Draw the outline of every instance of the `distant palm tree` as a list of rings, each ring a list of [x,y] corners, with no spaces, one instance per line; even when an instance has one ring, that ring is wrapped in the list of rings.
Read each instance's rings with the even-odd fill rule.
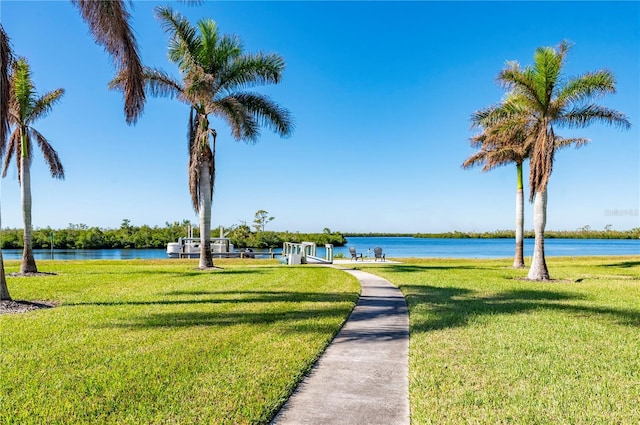
[[[546,222],[547,184],[552,171],[557,138],[554,127],[583,128],[594,122],[599,122],[616,126],[627,130],[631,125],[626,116],[622,113],[591,102],[593,98],[601,97],[610,93],[615,93],[615,80],[612,73],[604,70],[586,73],[578,77],[568,78],[562,74],[566,55],[571,46],[566,42],[562,42],[556,49],[549,47],[539,47],[534,54],[534,65],[521,69],[517,62],[511,62],[499,73],[498,80],[508,90],[513,93],[509,100],[519,107],[512,109],[511,116],[522,115],[528,120],[529,136],[533,142],[530,163],[530,200],[534,202],[534,221],[535,243],[533,257],[528,276],[532,280],[550,280],[544,253],[544,233]]]
[[[488,118],[496,114],[495,108],[501,107],[499,106],[476,112],[472,117],[472,127],[482,128],[482,133],[471,138],[472,147],[480,149],[470,157],[461,165],[465,169],[484,164],[482,171],[489,171],[497,167],[515,163],[517,173],[516,206],[516,217],[515,238],[516,246],[513,267],[518,268],[525,268],[523,247],[524,233],[524,205],[523,182],[523,164],[529,156],[531,149],[531,144],[527,137],[526,122],[513,122],[506,126],[504,122],[487,124]]]
[[[282,136],[289,135],[293,128],[289,112],[275,103],[267,96],[245,90],[258,84],[277,84],[281,80],[285,62],[278,54],[244,54],[241,42],[237,36],[221,35],[215,22],[211,20],[200,20],[194,29],[186,19],[169,7],[158,7],[155,13],[166,32],[170,34],[169,59],[178,65],[181,75],[181,80],[174,79],[161,70],[147,69],[145,76],[149,93],[154,96],[175,97],[190,106],[188,138],[189,144],[189,188],[194,209],[199,213],[201,246],[199,268],[214,267],[209,247],[212,197],[215,180],[215,148],[217,131],[210,127],[209,117],[213,116],[223,120],[230,126],[233,139],[255,142],[259,139],[261,125],[265,125]],[[122,89],[120,76],[111,83],[113,88]]]
[[[7,169],[15,153],[21,192],[24,226],[24,246],[20,272],[25,273],[38,272],[33,254],[31,234],[32,227],[31,216],[32,202],[31,198],[30,169],[32,157],[32,143],[34,139],[43,153],[45,161],[49,166],[52,177],[57,178],[64,178],[64,170],[57,154],[47,139],[32,126],[35,121],[46,116],[64,93],[64,89],[57,89],[38,97],[31,76],[30,68],[25,58],[19,58],[13,63],[10,79],[9,123],[14,129],[9,137],[2,176],[6,176]]]
[[[6,139],[9,132],[9,109],[10,97],[9,82],[10,64],[12,61],[12,54],[9,39],[2,26],[0,24],[0,157],[3,155],[6,148]],[[0,301],[7,300],[12,300],[7,285],[1,247],[0,250]]]

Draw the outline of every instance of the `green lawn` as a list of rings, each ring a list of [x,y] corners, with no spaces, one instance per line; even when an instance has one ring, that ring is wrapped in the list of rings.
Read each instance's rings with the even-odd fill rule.
[[[411,328],[410,351],[410,391],[412,424],[495,424],[499,423],[540,424],[640,424],[640,257],[594,258],[548,258],[548,266],[555,281],[543,283],[521,280],[527,271],[510,269],[511,260],[417,260],[398,265],[361,268],[384,277],[398,286],[405,295],[409,306]]]
[[[235,424],[267,422],[341,325],[356,302],[359,285],[349,274],[331,268],[278,266],[273,260],[218,261],[224,270],[200,273],[193,260],[163,260],[155,261],[119,261],[39,262],[40,269],[57,275],[27,278],[8,277],[11,294],[17,299],[58,301],[59,307],[22,314],[0,316],[0,424],[72,423]],[[640,417],[640,257],[548,258],[553,282],[540,283],[523,280],[527,270],[510,269],[511,260],[408,260],[399,265],[357,265],[362,269],[383,276],[401,288],[409,303],[411,328],[410,353],[410,387],[412,423],[418,424],[505,423],[528,424],[637,424]],[[18,263],[7,261],[7,272],[17,271]]]
[[[0,314],[0,424],[217,424],[248,424],[268,421],[342,325],[357,300],[359,286],[354,277],[334,269],[278,266],[275,262],[259,260],[249,262],[219,261],[224,270],[202,272],[195,269],[195,261],[165,260],[157,261],[39,261],[39,270],[57,275],[25,278],[7,277],[13,299],[58,301],[58,307],[20,314]],[[7,273],[18,270],[18,262],[6,262]]]

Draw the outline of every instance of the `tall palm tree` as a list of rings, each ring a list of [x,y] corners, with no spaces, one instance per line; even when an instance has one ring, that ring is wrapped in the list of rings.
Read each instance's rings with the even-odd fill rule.
[[[130,15],[124,0],[70,0],[77,7],[83,18],[88,24],[96,42],[104,47],[114,60],[119,75],[123,75],[124,109],[126,121],[130,124],[135,123],[142,113],[145,101],[144,78],[144,69],[140,59],[136,40],[130,25]],[[3,154],[9,130],[9,77],[12,54],[8,36],[0,22],[0,154]],[[11,299],[6,283],[2,253],[0,249],[0,300]],[[186,3],[200,3],[196,0],[193,0]]]
[[[12,61],[12,53],[10,47],[10,40],[0,24],[0,157],[3,155],[6,147],[6,140],[9,130],[9,118],[8,120],[10,97],[9,82],[10,64]],[[0,301],[7,300],[12,300],[7,285],[1,247],[0,250]]]
[[[483,111],[479,111],[472,115],[472,126],[482,129],[481,133],[471,138],[471,146],[480,149],[468,158],[461,166],[466,169],[476,166],[483,165],[482,171],[487,172],[497,167],[515,163],[517,175],[516,202],[515,253],[513,267],[518,268],[525,268],[524,257],[524,202],[523,179],[523,164],[529,156],[531,149],[531,144],[528,139],[524,122],[516,122],[506,126],[504,122],[491,124],[486,122],[496,111],[492,109],[501,107],[497,106]]]
[[[46,116],[64,93],[64,89],[56,89],[41,96],[37,95],[32,79],[29,65],[25,58],[18,58],[13,64],[10,76],[10,98],[8,119],[14,129],[9,137],[7,147],[2,177],[6,176],[7,168],[15,154],[21,191],[24,227],[24,244],[23,255],[20,269],[20,273],[36,273],[37,269],[32,249],[31,230],[32,230],[31,213],[32,202],[31,195],[30,170],[32,155],[32,141],[36,141],[44,156],[45,161],[49,166],[52,177],[57,178],[64,178],[64,170],[57,153],[46,138],[32,126],[34,122]]]
[[[516,201],[516,221],[515,236],[516,246],[513,267],[518,268],[524,268],[524,198],[523,165],[530,156],[534,140],[530,137],[531,129],[527,127],[529,123],[526,116],[517,104],[513,104],[508,95],[506,101],[501,104],[477,111],[472,116],[472,128],[482,129],[481,133],[471,138],[471,146],[480,149],[473,154],[462,164],[463,169],[484,164],[482,171],[489,171],[497,167],[514,163],[516,167],[517,178]],[[579,148],[587,143],[589,139],[577,138],[563,138],[556,135],[555,144],[556,149],[573,145]]]
[[[195,28],[182,16],[168,7],[157,7],[156,15],[165,31],[170,35],[168,59],[177,64],[182,79],[178,81],[159,69],[146,69],[147,92],[154,96],[175,97],[191,107],[188,125],[189,159],[189,186],[193,207],[199,214],[201,245],[199,268],[213,268],[213,261],[209,247],[212,197],[215,180],[215,149],[217,133],[210,125],[209,117],[216,117],[227,123],[235,140],[256,142],[260,135],[260,126],[264,125],[283,136],[291,134],[293,126],[289,112],[264,95],[245,90],[260,84],[276,84],[281,81],[284,64],[282,57],[276,54],[245,54],[239,37],[220,34],[217,26],[213,20],[200,20]],[[122,90],[121,78],[119,75],[112,83],[112,87]]]
[[[534,223],[535,241],[533,257],[528,276],[532,280],[550,280],[544,253],[544,232],[546,224],[547,186],[552,171],[557,138],[555,131],[556,127],[583,128],[595,122],[599,122],[627,129],[631,126],[624,113],[593,103],[593,99],[615,92],[615,79],[611,72],[604,70],[589,72],[577,77],[569,78],[563,75],[566,55],[570,48],[568,42],[561,42],[557,48],[541,47],[535,50],[533,65],[523,68],[516,62],[511,62],[498,74],[498,80],[505,88],[513,93],[511,99],[528,121],[530,130],[529,136],[533,142],[530,163],[530,201],[534,201]]]

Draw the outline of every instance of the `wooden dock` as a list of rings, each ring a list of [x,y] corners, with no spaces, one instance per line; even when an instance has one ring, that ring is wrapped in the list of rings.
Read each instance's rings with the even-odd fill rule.
[[[212,258],[238,258],[242,259],[247,258],[267,258],[274,259],[282,255],[281,253],[271,252],[249,252],[240,251],[236,252],[212,253]],[[178,258],[199,258],[199,254],[189,253],[180,253]]]

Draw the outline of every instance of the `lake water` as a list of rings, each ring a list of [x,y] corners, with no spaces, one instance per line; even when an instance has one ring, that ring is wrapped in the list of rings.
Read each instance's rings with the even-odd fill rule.
[[[406,237],[350,237],[346,246],[334,248],[334,255],[339,253],[350,259],[348,248],[352,246],[356,248],[357,252],[372,257],[374,248],[378,246],[382,248],[387,258],[506,258],[514,256],[514,239],[430,239]],[[550,256],[627,255],[640,255],[640,240],[567,239],[545,239],[545,255]],[[115,259],[159,259],[168,258],[164,249],[109,249],[107,250],[54,250],[53,259],[60,260]],[[22,250],[4,249],[2,253],[5,260],[21,259]],[[51,250],[34,250],[35,259],[52,259]],[[532,256],[534,239],[525,239],[524,246],[525,257]],[[317,256],[324,257],[325,253],[324,247],[318,247]],[[274,252],[281,252],[281,249],[274,249]]]

